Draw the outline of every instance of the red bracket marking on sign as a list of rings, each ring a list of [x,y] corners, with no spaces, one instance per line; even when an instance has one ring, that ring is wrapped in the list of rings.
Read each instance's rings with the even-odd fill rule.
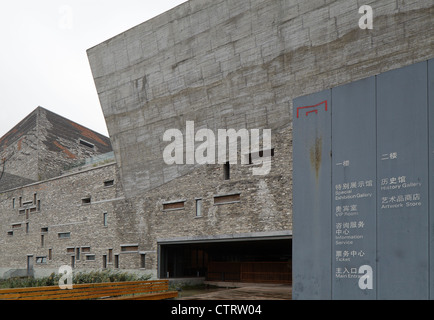
[[[300,115],[300,111],[306,109],[318,108],[320,106],[324,104],[326,113],[328,110],[328,104],[327,100],[325,101],[324,101],[312,106],[308,106],[302,107],[297,108],[297,117],[298,119]],[[307,117],[312,113],[318,114],[318,109],[316,109],[314,110],[306,111],[306,117]]]

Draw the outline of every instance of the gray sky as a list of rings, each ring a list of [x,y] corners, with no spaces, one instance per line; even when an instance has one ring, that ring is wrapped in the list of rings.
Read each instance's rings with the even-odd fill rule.
[[[0,118],[0,138],[35,109],[40,106],[103,134],[108,135],[87,57],[86,50],[116,35],[180,4],[186,0],[71,0],[67,1],[51,0],[16,0],[2,3],[0,14],[0,34],[2,43],[0,53],[0,107],[2,112]]]

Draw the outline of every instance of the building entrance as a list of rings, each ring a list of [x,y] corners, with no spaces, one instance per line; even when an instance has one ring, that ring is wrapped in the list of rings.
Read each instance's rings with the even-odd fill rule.
[[[171,244],[160,245],[159,277],[164,278],[204,277],[209,281],[220,281],[266,283],[290,283],[292,278],[291,272],[292,258],[292,239],[287,239],[275,240],[235,241]]]

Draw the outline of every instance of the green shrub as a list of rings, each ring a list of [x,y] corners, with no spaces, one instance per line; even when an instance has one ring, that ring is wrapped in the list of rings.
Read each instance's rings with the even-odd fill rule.
[[[151,275],[138,276],[127,272],[123,272],[108,270],[101,271],[81,272],[73,272],[73,284],[79,284],[94,283],[113,282],[138,281],[145,281],[150,279]],[[50,276],[41,278],[26,277],[22,278],[13,278],[0,281],[0,288],[18,288],[29,287],[52,286],[57,286],[62,275],[53,273]]]

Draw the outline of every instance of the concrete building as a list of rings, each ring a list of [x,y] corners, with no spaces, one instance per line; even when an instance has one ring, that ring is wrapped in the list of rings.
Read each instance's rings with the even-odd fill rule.
[[[132,205],[139,228],[133,238],[141,238],[141,250],[155,252],[148,255],[160,277],[184,276],[204,273],[209,277],[242,278],[257,272],[278,277],[290,273],[291,252],[292,226],[292,102],[294,98],[338,86],[433,57],[433,6],[431,1],[398,1],[394,0],[366,1],[374,9],[374,29],[363,29],[359,26],[361,2],[355,1],[273,1],[192,0],[88,50],[89,60],[108,127],[126,196]],[[226,181],[224,172],[229,168],[223,164],[196,165],[186,150],[187,139],[197,132],[188,131],[187,124],[193,121],[196,129],[210,129],[217,135],[219,129],[272,130],[272,170],[267,176],[252,176],[252,165],[240,165],[240,159],[249,155],[239,149],[238,165],[230,164],[230,179]],[[168,143],[163,134],[173,129],[183,132],[184,165],[168,165],[162,158]],[[268,262],[271,269],[252,270],[254,263],[240,268],[242,262]],[[196,140],[195,148],[204,140]]]
[[[1,213],[7,221],[2,232],[8,258],[5,267],[24,268],[28,255],[48,256],[51,248],[53,261],[37,268],[74,263],[77,268],[115,268],[140,270],[160,278],[203,277],[209,280],[261,282],[287,282],[291,281],[292,203],[292,102],[294,98],[351,82],[428,59],[433,57],[433,6],[431,1],[378,0],[365,2],[374,9],[374,29],[360,29],[359,1],[245,0],[191,0],[163,14],[131,29],[88,50],[88,55],[115,156],[115,163],[47,180],[0,194]],[[254,130],[258,130],[264,143],[266,130],[271,129],[271,145],[249,150],[238,148],[236,164],[228,158],[200,165],[190,151],[200,149],[204,141],[195,136],[200,129],[208,129],[217,136],[219,130],[247,131],[252,139]],[[40,216],[46,214],[35,227],[34,246],[15,254],[12,239],[26,236],[26,220],[21,206],[14,209],[13,199],[19,199],[21,191],[24,203],[30,203],[36,192],[36,204],[41,200]],[[184,139],[174,147],[182,153],[182,164],[167,164],[163,155],[172,141],[164,138],[168,130],[181,133]],[[270,150],[271,171],[265,175],[253,175],[260,165],[253,161],[256,155],[263,156]],[[83,249],[88,250],[97,262],[83,261]],[[41,235],[47,231],[51,243],[41,247]],[[109,226],[104,229],[102,216],[107,211]],[[114,179],[114,187],[108,188],[103,183]],[[59,239],[59,234],[69,233],[70,239]],[[65,195],[58,189],[68,183]],[[224,151],[216,150],[217,159]],[[56,190],[45,193],[37,190]]]

